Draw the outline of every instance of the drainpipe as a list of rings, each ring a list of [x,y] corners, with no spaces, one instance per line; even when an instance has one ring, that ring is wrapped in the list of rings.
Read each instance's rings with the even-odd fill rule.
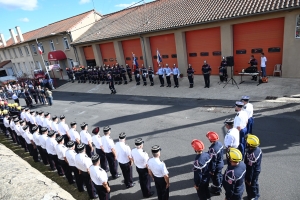
[[[72,46],[74,51],[76,61],[76,63],[77,61],[80,66],[80,62],[78,57],[78,53],[76,48],[73,44]],[[68,31],[67,34],[69,35],[71,43],[73,42],[72,36],[70,31]]]
[[[144,42],[144,38],[140,35],[140,37],[142,40],[142,44],[145,56],[145,58],[143,58],[145,61],[145,65],[147,69],[148,66],[146,54],[146,51]]]

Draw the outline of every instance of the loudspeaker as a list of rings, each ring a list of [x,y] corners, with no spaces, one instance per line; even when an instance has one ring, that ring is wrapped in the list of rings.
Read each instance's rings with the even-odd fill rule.
[[[226,56],[227,66],[234,66],[234,60],[233,56],[228,56],[227,58]]]

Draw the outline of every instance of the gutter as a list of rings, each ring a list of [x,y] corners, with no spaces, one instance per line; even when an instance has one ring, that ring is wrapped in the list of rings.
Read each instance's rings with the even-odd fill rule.
[[[73,45],[77,45],[88,44],[95,42],[100,42],[114,39],[123,38],[129,36],[134,36],[144,34],[157,32],[175,29],[189,27],[197,25],[206,24],[216,22],[224,21],[228,20],[241,18],[246,17],[256,16],[258,15],[267,14],[284,11],[290,11],[298,9],[300,9],[300,6],[297,7],[289,8],[278,10],[268,11],[261,13],[257,13],[246,15],[239,16],[221,19],[214,20],[210,21],[203,22],[199,22],[192,24],[185,25],[160,29],[144,32],[136,33],[125,35],[118,36],[102,39],[92,40],[84,42],[74,43],[73,44]]]

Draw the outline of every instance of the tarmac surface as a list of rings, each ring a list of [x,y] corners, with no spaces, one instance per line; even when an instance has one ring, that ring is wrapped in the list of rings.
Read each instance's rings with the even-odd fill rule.
[[[67,122],[75,121],[79,124],[85,122],[89,124],[89,133],[95,126],[100,126],[102,135],[102,127],[108,125],[112,128],[111,137],[117,142],[119,132],[127,133],[127,144],[134,149],[134,139],[140,137],[145,141],[144,149],[151,156],[151,145],[160,145],[162,149],[161,158],[166,164],[170,177],[170,200],[190,200],[197,199],[196,191],[193,187],[193,178],[192,165],[195,155],[190,143],[194,139],[199,139],[203,141],[207,150],[210,144],[205,136],[208,131],[216,131],[223,143],[226,132],[223,122],[225,118],[233,118],[235,115],[233,106],[236,100],[240,99],[242,95],[249,95],[254,106],[255,120],[253,133],[260,138],[263,153],[262,170],[259,179],[261,199],[267,200],[288,199],[299,199],[300,190],[298,185],[300,178],[299,168],[300,136],[300,107],[298,98],[286,98],[300,93],[300,79],[269,78],[269,82],[258,86],[246,76],[247,82],[239,85],[240,89],[230,84],[223,88],[224,84],[218,85],[218,76],[212,76],[210,89],[203,88],[204,84],[202,76],[195,76],[195,88],[189,89],[187,78],[180,79],[180,88],[160,88],[156,77],[154,86],[136,86],[134,82],[127,85],[116,85],[117,95],[111,95],[107,85],[98,84],[67,83],[53,91],[54,101],[54,106],[37,106],[36,110],[48,111],[53,115],[65,114]],[[123,177],[115,180],[109,179],[112,200],[129,200],[142,199],[137,173],[134,166],[133,175],[136,185],[128,190],[122,182]],[[220,200],[225,198],[224,193],[219,196],[212,197],[213,200]],[[152,181],[152,189],[155,193],[152,199],[157,199],[154,183]],[[266,96],[279,98],[272,100],[266,100]],[[238,81],[239,77],[234,78]]]

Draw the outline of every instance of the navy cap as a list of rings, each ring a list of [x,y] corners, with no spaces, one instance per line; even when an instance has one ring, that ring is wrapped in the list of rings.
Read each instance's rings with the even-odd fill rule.
[[[21,111],[23,111],[25,108],[26,107],[21,107]]]
[[[45,118],[46,117],[51,113],[46,112],[47,113],[44,113]]]
[[[85,144],[81,143],[77,145],[78,152],[82,152],[84,150],[85,146]]]
[[[31,114],[32,114],[36,111],[31,110],[30,113]]]
[[[22,127],[24,128],[23,129],[24,131],[28,129],[29,127],[30,126],[26,125]]]
[[[70,141],[65,145],[69,148],[70,148],[74,146],[76,144],[72,141]]]
[[[39,111],[39,115],[43,114],[44,112],[43,111]]]
[[[24,120],[20,120],[19,122],[20,124],[24,123]]]
[[[144,142],[142,139],[143,138],[139,138],[135,139],[135,145],[138,146],[142,145]]]
[[[71,122],[70,125],[73,126],[77,124],[76,122]]]
[[[248,96],[242,96],[241,100],[244,101],[249,101],[250,97]]]
[[[232,125],[234,123],[234,119],[232,118],[227,118],[229,119],[225,119],[224,124]]]
[[[123,132],[119,134],[119,139],[123,139],[127,137],[126,136],[125,132]]]
[[[26,107],[24,110],[25,110],[26,112],[30,109]]]
[[[42,133],[46,132],[47,130],[48,132],[48,128],[46,127],[42,127],[41,130]]]
[[[99,127],[95,127],[92,131],[93,134],[97,135],[99,133],[100,129]]]
[[[17,117],[19,116],[15,115],[11,117],[14,119],[19,118]]]
[[[243,107],[244,105],[244,103],[240,101],[236,101],[235,106],[239,107]]]
[[[83,130],[88,124],[86,123],[84,121],[81,125],[80,123],[80,126]]]
[[[62,115],[60,117],[61,121],[63,119],[65,119],[65,117],[66,116]]]
[[[15,123],[19,122],[19,120],[20,119],[16,118],[13,120]]]
[[[159,153],[157,152],[161,151],[161,149],[159,145],[154,145],[154,147],[153,145],[151,149],[152,153]]]
[[[112,129],[108,126],[105,126],[103,129],[104,132],[107,132]]]
[[[32,127],[32,131],[36,131],[38,129],[38,125],[37,127],[36,125]]]
[[[93,163],[95,163],[99,161],[100,157],[98,154],[96,154],[92,156],[91,159]]]
[[[56,131],[52,130],[50,130],[47,135],[49,136],[47,137],[51,137],[56,134]]]
[[[57,116],[55,114],[52,118],[52,120],[56,120],[57,118]]]
[[[59,135],[61,136],[56,137],[56,141],[59,143],[60,142],[64,139],[63,136]]]

